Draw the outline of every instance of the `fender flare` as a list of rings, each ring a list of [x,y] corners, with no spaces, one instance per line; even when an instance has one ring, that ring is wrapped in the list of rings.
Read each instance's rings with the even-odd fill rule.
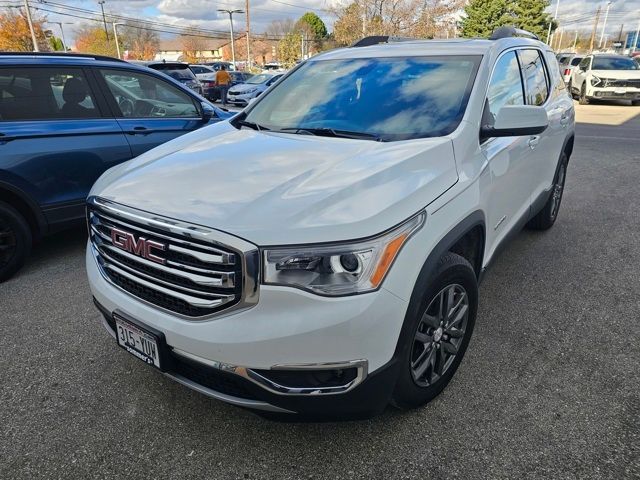
[[[0,180],[0,192],[6,191],[15,196],[26,205],[26,206],[32,214],[36,223],[35,227],[39,230],[34,232],[34,236],[38,237],[44,234],[47,230],[48,224],[40,207],[34,199],[24,191],[13,185],[4,181]]]
[[[440,258],[445,254],[465,235],[473,229],[479,226],[482,228],[483,232],[482,244],[480,248],[481,254],[477,260],[477,265],[472,266],[476,269],[476,275],[479,276],[482,269],[486,234],[486,224],[484,212],[477,210],[470,214],[461,221],[442,238],[429,254],[416,280],[405,315],[393,357],[396,361],[403,355],[406,345],[402,344],[401,340],[406,337],[408,328],[411,323],[409,319],[419,314],[418,310],[420,305],[422,292],[423,294],[436,269]]]

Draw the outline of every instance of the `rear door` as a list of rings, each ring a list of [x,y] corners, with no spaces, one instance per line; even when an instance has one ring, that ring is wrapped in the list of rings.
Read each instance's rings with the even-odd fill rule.
[[[21,189],[41,205],[49,223],[61,223],[83,216],[84,202],[93,183],[105,170],[131,157],[131,150],[119,125],[100,96],[96,94],[95,85],[84,68],[72,66],[36,66],[16,65],[0,67],[0,179]]]
[[[131,147],[133,156],[137,156],[161,144],[206,124],[202,118],[201,107],[195,98],[159,76],[126,69],[108,68],[99,68],[97,76],[119,123]]]

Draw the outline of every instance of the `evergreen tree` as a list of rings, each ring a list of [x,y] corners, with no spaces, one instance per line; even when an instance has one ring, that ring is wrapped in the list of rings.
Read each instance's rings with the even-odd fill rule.
[[[544,11],[550,3],[546,0],[518,0],[513,2],[513,13],[516,19],[514,25],[519,28],[529,31],[535,34],[541,39],[545,39],[548,30],[549,24],[552,20],[551,16]]]
[[[486,38],[498,27],[515,23],[512,15],[511,0],[472,0],[465,9],[466,17],[462,22],[462,36],[467,37],[481,37]]]
[[[311,34],[315,40],[320,40],[327,36],[327,30],[326,26],[320,17],[316,14],[312,12],[307,12],[296,22],[296,27]]]
[[[512,25],[529,31],[544,39],[550,22],[552,22],[551,16],[544,11],[549,4],[548,0],[472,0],[465,9],[466,17],[462,22],[462,35],[466,37],[488,37],[496,28],[506,25]],[[552,29],[556,26],[553,22]]]

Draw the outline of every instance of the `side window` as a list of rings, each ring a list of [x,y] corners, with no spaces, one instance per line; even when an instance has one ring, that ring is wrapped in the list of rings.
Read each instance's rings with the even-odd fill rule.
[[[590,61],[590,57],[585,57],[579,64],[579,68],[584,70],[588,70],[589,65]]]
[[[548,97],[548,83],[544,63],[539,51],[534,49],[524,49],[519,51],[519,57],[525,82],[526,96],[526,103],[530,105],[540,105],[544,104]]]
[[[130,118],[193,118],[200,117],[200,112],[194,101],[189,95],[172,85],[157,77],[141,73],[122,70],[100,70],[108,88],[119,108],[121,117]]]
[[[552,89],[559,90],[564,90],[566,87],[562,77],[562,67],[558,63],[555,57],[551,51],[546,51],[546,59],[549,71],[550,81],[550,85]]]
[[[0,68],[0,121],[76,119],[86,119],[101,117],[84,74],[80,68],[23,68]]]
[[[492,118],[485,118],[482,123],[492,125],[499,110],[506,105],[523,105],[524,103],[522,82],[519,64],[515,52],[511,51],[500,57],[495,66],[492,77],[489,84],[487,98],[488,112]]]

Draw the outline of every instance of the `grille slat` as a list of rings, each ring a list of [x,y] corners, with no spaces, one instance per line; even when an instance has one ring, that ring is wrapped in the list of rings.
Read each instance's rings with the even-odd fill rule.
[[[156,226],[140,225],[129,220],[121,220],[112,212],[106,214],[99,209],[91,206],[88,210],[88,221],[93,251],[103,276],[120,288],[144,301],[191,318],[206,316],[231,307],[242,299],[243,276],[241,256],[238,252],[224,249],[217,244],[213,247],[173,232],[157,231]],[[150,241],[154,246],[153,256],[144,253],[144,248],[138,250],[139,245],[148,245]],[[124,247],[122,238],[126,239]]]

